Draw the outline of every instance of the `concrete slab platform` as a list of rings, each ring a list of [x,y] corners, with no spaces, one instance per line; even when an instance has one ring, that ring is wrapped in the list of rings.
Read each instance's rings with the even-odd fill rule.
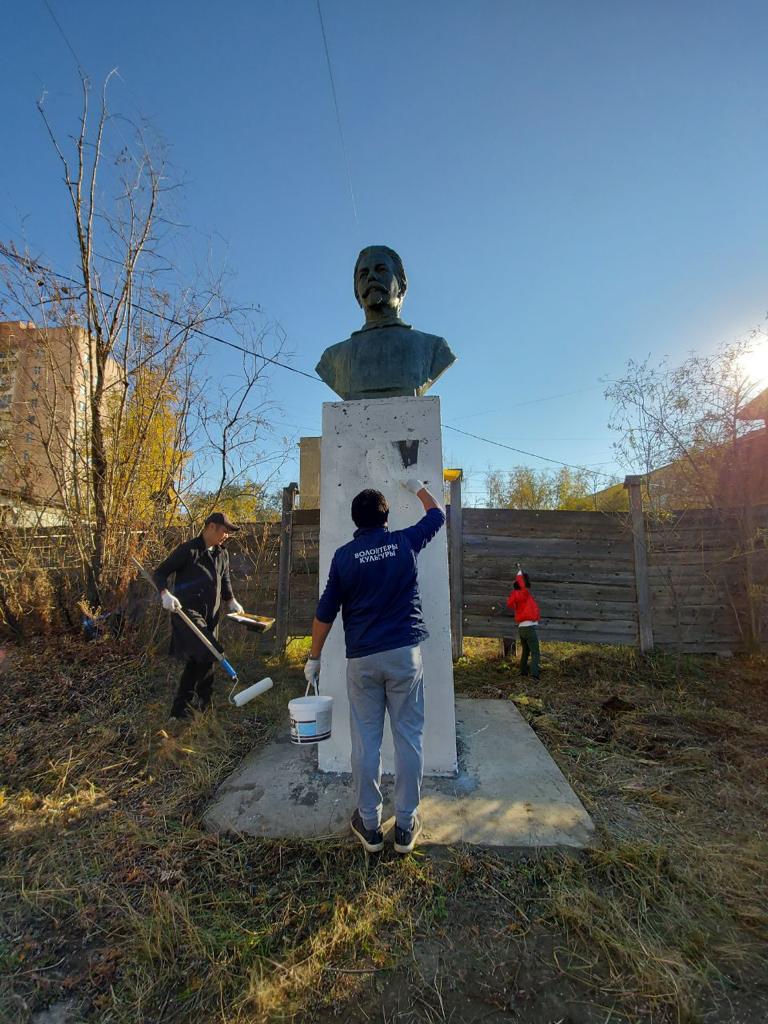
[[[422,790],[423,845],[451,845],[459,843],[490,847],[533,848],[561,846],[581,848],[590,844],[595,829],[588,814],[542,743],[511,701],[461,699],[456,701],[459,772],[456,778],[425,778]],[[349,831],[348,821],[354,804],[351,775],[319,772],[316,748],[291,745],[287,734],[248,756],[222,786],[204,816],[205,826],[214,831],[234,831],[262,837],[338,838]],[[382,788],[385,801],[385,831],[392,828],[392,777],[385,776]],[[346,723],[336,723],[335,728],[347,728]]]

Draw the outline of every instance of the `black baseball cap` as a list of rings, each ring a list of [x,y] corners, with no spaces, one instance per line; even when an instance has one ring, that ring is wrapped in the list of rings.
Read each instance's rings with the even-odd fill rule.
[[[233,533],[239,531],[240,527],[236,526],[223,512],[215,512],[210,515],[207,518],[204,525],[213,524],[225,527],[228,531]]]

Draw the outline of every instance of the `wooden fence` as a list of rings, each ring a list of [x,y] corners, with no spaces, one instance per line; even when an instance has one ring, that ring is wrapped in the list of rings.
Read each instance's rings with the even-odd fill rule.
[[[448,521],[453,654],[460,656],[463,636],[513,638],[515,630],[505,604],[519,560],[530,574],[533,590],[542,612],[541,640],[636,645],[644,652],[655,648],[686,652],[739,650],[756,643],[768,646],[768,506],[741,512],[730,510],[686,510],[655,518],[642,513],[639,478],[628,477],[630,513],[461,509],[461,481],[452,482]],[[236,595],[247,608],[276,617],[275,641],[282,646],[288,637],[308,634],[319,591],[319,511],[294,509],[295,485],[285,489],[281,522],[249,524],[228,543]],[[39,541],[51,568],[56,564],[57,531],[46,530]],[[0,577],[8,566],[0,558]]]
[[[516,630],[505,606],[519,560],[531,575],[534,592],[542,610],[541,635],[543,640],[638,646],[643,651],[657,649],[710,652],[742,649],[753,640],[766,645],[768,634],[768,506],[753,510],[745,532],[744,516],[728,510],[687,510],[653,518],[642,513],[639,478],[629,477],[630,513],[462,509],[460,480],[452,484],[448,519],[452,625],[455,657],[460,654],[463,636],[511,638]],[[286,489],[282,522],[270,527],[271,560],[261,581],[242,580],[262,611],[278,613],[277,641],[308,632],[318,595],[319,510],[292,510],[295,489]],[[233,544],[233,572],[237,561]]]
[[[514,629],[505,604],[514,579],[516,562],[520,561],[531,577],[533,593],[542,610],[541,637],[553,640],[593,643],[636,644],[638,621],[631,531],[621,517],[586,512],[516,511],[501,509],[465,509],[463,513],[463,585],[460,596],[454,592],[454,601],[461,600],[463,633],[468,636],[493,637],[513,636]]]
[[[768,507],[760,507],[747,514],[725,510],[686,510],[648,522],[648,571],[654,643],[656,647],[681,651],[711,651],[736,650],[755,643],[768,645]]]

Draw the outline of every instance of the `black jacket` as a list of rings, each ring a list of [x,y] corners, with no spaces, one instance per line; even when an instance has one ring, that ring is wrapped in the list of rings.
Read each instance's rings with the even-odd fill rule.
[[[156,570],[153,577],[159,590],[168,589],[177,597],[189,618],[203,631],[219,650],[224,650],[218,642],[218,628],[222,602],[233,598],[230,576],[228,551],[217,545],[210,551],[206,548],[202,536],[194,539],[180,544]],[[173,615],[170,653],[178,657],[203,662],[215,660],[179,616]],[[175,575],[174,587],[169,587],[170,575]]]

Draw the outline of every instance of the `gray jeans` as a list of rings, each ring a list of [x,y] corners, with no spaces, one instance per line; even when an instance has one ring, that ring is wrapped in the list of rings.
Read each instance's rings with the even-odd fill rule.
[[[394,744],[395,774],[394,794],[396,822],[399,827],[409,829],[420,801],[420,789],[423,772],[424,695],[422,658],[419,646],[411,646],[347,660],[347,686],[349,699],[352,748],[352,770],[356,791],[358,808],[366,828],[379,828],[383,804],[381,790],[381,747],[386,709],[389,715]]]

